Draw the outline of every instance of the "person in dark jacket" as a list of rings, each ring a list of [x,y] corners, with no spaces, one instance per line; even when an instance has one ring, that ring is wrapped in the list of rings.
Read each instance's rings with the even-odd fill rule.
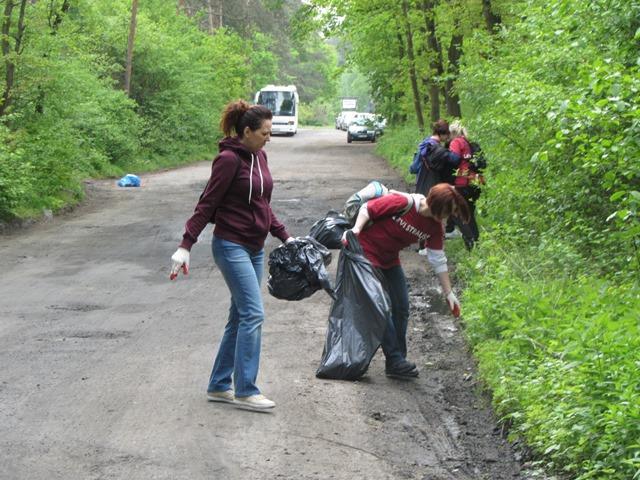
[[[454,180],[454,173],[460,163],[461,159],[457,154],[446,149],[442,144],[448,141],[450,134],[449,125],[444,119],[440,119],[432,125],[432,135],[424,139],[419,145],[418,150],[419,154],[410,167],[410,173],[417,174],[415,193],[427,196],[433,186],[440,183],[448,183],[453,184]],[[424,242],[419,242],[419,253],[426,256],[427,252],[424,246]],[[441,166],[438,171],[428,165],[436,163]]]
[[[263,146],[271,139],[272,112],[261,105],[251,105],[241,100],[226,105],[220,125],[225,137],[219,144],[220,152],[213,162],[210,178],[196,206],[193,214],[186,223],[182,242],[172,257],[171,280],[175,279],[181,269],[187,275],[189,266],[190,249],[208,223],[215,223],[212,245],[213,257],[223,276],[231,294],[231,303],[228,319],[210,377],[207,393],[207,400],[232,403],[242,408],[257,410],[270,410],[276,404],[264,396],[256,385],[261,347],[261,329],[264,318],[264,310],[260,287],[264,263],[264,243],[268,232],[285,243],[292,240],[285,227],[275,216],[270,205],[273,183]]]

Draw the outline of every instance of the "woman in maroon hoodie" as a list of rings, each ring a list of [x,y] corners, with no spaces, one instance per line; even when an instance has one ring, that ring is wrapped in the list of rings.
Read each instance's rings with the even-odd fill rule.
[[[231,305],[227,322],[210,378],[207,394],[208,400],[228,403],[254,410],[270,410],[276,405],[262,394],[256,385],[261,345],[261,327],[265,316],[260,287],[264,261],[264,243],[268,232],[284,242],[292,240],[284,226],[273,213],[270,204],[273,183],[263,146],[270,140],[272,112],[261,105],[251,105],[241,100],[227,105],[223,113],[220,125],[225,137],[219,144],[220,153],[213,161],[211,176],[196,206],[194,213],[186,223],[182,242],[172,257],[171,279],[175,279],[181,269],[188,274],[190,250],[207,223],[215,223],[212,245],[214,259],[223,276],[231,294]]]

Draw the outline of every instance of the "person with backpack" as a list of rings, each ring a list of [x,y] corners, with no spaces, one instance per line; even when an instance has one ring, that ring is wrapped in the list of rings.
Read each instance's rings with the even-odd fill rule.
[[[455,217],[450,218],[452,222],[461,232],[466,246],[470,250],[479,238],[479,232],[475,216],[475,203],[480,195],[480,185],[484,183],[484,179],[477,164],[473,162],[474,153],[471,145],[469,141],[467,132],[460,121],[455,121],[450,126],[450,130],[451,140],[449,144],[449,150],[459,156],[461,160],[458,169],[456,170],[453,184],[465,199],[469,207],[470,215],[468,224],[463,224]]]
[[[408,246],[417,242],[423,241],[426,247],[428,260],[437,275],[448,305],[455,316],[459,315],[460,304],[452,289],[444,249],[444,224],[449,216],[456,215],[463,219],[468,219],[469,214],[467,202],[453,186],[444,183],[433,186],[427,196],[419,194],[410,194],[392,191],[388,194],[371,200],[361,206],[354,227],[350,230],[358,237],[365,256],[381,275],[390,298],[392,309],[392,322],[387,328],[382,341],[382,346],[385,357],[385,372],[388,376],[402,378],[416,378],[419,373],[415,364],[406,359],[407,352],[406,337],[409,314],[409,302],[407,282],[400,261],[399,252]]]
[[[172,257],[171,280],[175,279],[181,269],[186,276],[189,268],[190,249],[208,223],[215,223],[212,245],[212,251],[215,262],[223,276],[231,295],[231,302],[227,322],[210,377],[207,393],[208,401],[232,403],[241,408],[262,411],[273,409],[276,404],[264,396],[256,385],[259,365],[261,341],[261,328],[265,317],[260,285],[264,264],[264,243],[268,233],[287,243],[293,240],[273,212],[270,205],[273,183],[263,146],[271,139],[272,112],[264,106],[250,104],[240,100],[228,104],[223,112],[220,125],[225,137],[219,143],[220,152],[213,162],[210,178],[195,208],[195,212],[186,223],[182,242]]]
[[[432,134],[420,143],[410,168],[410,173],[417,174],[415,192],[426,196],[434,185],[441,183],[454,184],[454,172],[459,165],[461,160],[460,156],[444,147],[443,144],[448,141],[450,134],[449,125],[447,121],[442,118],[432,124]],[[424,255],[428,254],[422,241],[419,245],[419,254]]]

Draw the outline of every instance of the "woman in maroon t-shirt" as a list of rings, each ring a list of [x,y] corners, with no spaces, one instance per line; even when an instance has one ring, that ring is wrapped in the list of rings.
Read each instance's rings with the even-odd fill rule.
[[[447,302],[454,315],[459,316],[460,304],[451,287],[446,258],[443,248],[444,242],[444,224],[450,215],[455,215],[465,221],[470,217],[466,201],[454,187],[448,184],[439,184],[432,187],[426,199],[423,195],[394,192],[370,201],[361,207],[353,231],[358,237],[366,257],[380,272],[385,279],[392,306],[392,324],[389,325],[382,341],[382,345],[386,360],[385,372],[388,376],[407,378],[418,377],[418,371],[414,363],[407,361],[406,335],[409,312],[408,288],[405,275],[400,263],[399,252],[411,244],[424,241],[427,249],[427,257],[437,275]],[[411,201],[413,196],[414,207],[403,214]]]

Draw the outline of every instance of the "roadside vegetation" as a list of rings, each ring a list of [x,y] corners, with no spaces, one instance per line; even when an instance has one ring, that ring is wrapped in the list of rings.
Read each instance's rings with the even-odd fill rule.
[[[0,222],[40,216],[44,210],[56,211],[82,199],[84,179],[143,172],[211,157],[217,148],[219,114],[227,102],[241,97],[252,102],[254,93],[267,84],[296,84],[307,111],[335,96],[336,51],[311,33],[296,41],[290,22],[301,2],[281,1],[142,0],[54,0],[48,1],[2,0],[2,45],[3,60],[0,69],[3,87],[0,109]]]
[[[489,158],[487,183],[479,203],[480,243],[470,254],[456,248],[458,282],[463,283],[463,321],[484,382],[493,395],[494,406],[512,440],[523,439],[531,450],[531,461],[564,478],[623,480],[640,479],[640,220],[640,112],[638,105],[640,86],[640,3],[634,0],[416,1],[314,1],[325,27],[353,47],[348,60],[368,77],[377,108],[395,123],[381,139],[377,150],[401,171],[406,173],[418,141],[429,132],[430,119],[462,117],[473,139],[480,142]]]
[[[429,123],[439,118],[461,118],[488,156],[487,182],[478,205],[481,241],[471,253],[455,248],[458,284],[463,286],[463,322],[483,380],[509,436],[529,446],[531,461],[559,476],[574,479],[640,480],[640,109],[640,1],[634,0],[291,0],[144,0],[2,0],[3,91],[0,106],[0,222],[33,217],[80,201],[84,179],[150,171],[210,157],[217,148],[219,114],[224,104],[239,97],[249,100],[264,85],[296,83],[301,99],[300,122],[309,125],[332,125],[340,95],[358,98],[359,106],[371,100],[390,124],[377,149],[401,172],[406,172],[418,142],[429,133]]]

